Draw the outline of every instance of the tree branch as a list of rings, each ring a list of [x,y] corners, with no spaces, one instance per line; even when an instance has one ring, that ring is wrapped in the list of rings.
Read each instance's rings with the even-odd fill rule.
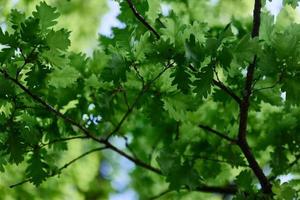
[[[134,4],[133,4],[132,0],[126,0],[130,8],[137,19],[150,31],[155,35],[158,40],[160,37],[159,33],[149,24],[146,20],[137,10]]]
[[[242,101],[240,105],[240,117],[238,137],[238,144],[243,153],[247,160],[252,170],[258,179],[262,188],[262,191],[267,194],[272,194],[272,186],[263,172],[263,171],[256,160],[247,141],[246,137],[247,133],[248,115],[249,110],[252,85],[254,74],[255,69],[257,61],[257,56],[255,55],[252,63],[248,66],[247,70],[247,74],[245,84]],[[254,8],[253,13],[253,19],[252,38],[259,36],[260,22],[261,6],[261,0],[255,0]]]
[[[231,89],[230,89],[221,82],[214,79],[213,80],[213,84],[218,87],[223,91],[233,98],[239,105],[241,102],[240,96],[239,98]]]
[[[236,194],[238,189],[237,188],[235,185],[231,185],[222,187],[208,186],[201,186],[196,188],[197,192],[198,191],[209,193],[213,193],[226,194],[233,195],[231,194]]]
[[[298,155],[295,155],[295,157],[294,161],[289,164],[285,169],[286,170],[290,169],[291,168],[297,164],[299,162],[300,158],[300,154],[296,154]],[[269,181],[273,181],[278,177],[276,176],[271,176],[269,179]]]
[[[238,143],[236,142],[238,141],[234,139],[229,137],[222,133],[221,133],[218,131],[209,127],[210,126],[202,125],[198,125],[199,128],[203,129],[212,133],[213,133],[221,138],[222,138],[234,144]]]
[[[124,157],[125,157],[137,165],[154,172],[160,174],[161,174],[160,170],[157,169],[149,165],[138,159],[133,157],[120,149],[111,144],[108,140],[95,137],[90,131],[72,119],[64,115],[57,110],[52,107],[51,105],[44,101],[39,97],[32,93],[29,89],[24,86],[17,80],[10,76],[9,75],[5,70],[0,69],[0,73],[2,73],[6,79],[10,80],[26,93],[35,101],[39,103],[52,113],[61,118],[70,124],[76,127],[81,131],[88,137],[97,142],[101,144],[103,144],[108,148]],[[161,71],[158,76],[153,79],[155,79],[163,73]],[[166,70],[164,68],[163,72]]]
[[[224,85],[225,84],[221,82],[221,81],[213,79],[213,84],[218,87],[227,94],[231,97],[239,104],[240,104],[242,100],[228,87]],[[191,65],[193,64],[189,64],[188,66],[190,70],[194,72],[198,72],[198,70],[194,68],[195,67]]]
[[[63,138],[55,139],[51,141],[50,141],[47,143],[42,144],[40,147],[41,148],[46,147],[44,146],[48,146],[55,143],[67,141],[77,139],[89,139],[89,137],[84,135],[85,136],[76,136],[67,138]]]
[[[148,91],[150,87],[165,71],[171,67],[172,67],[173,63],[171,63],[164,67],[164,68],[161,72],[146,84],[144,85],[143,83],[143,86],[141,90],[134,100],[133,102],[121,119],[117,125],[114,130],[109,133],[105,140],[109,140],[110,137],[119,131],[122,125],[133,110],[142,96]]]
[[[155,37],[156,36],[158,40],[160,37],[159,33],[146,21],[143,16],[139,14],[137,10],[131,0],[126,0],[130,7],[132,11],[138,20],[149,30],[154,33]],[[230,96],[239,104],[240,104],[241,100],[238,96],[222,83],[218,81],[214,80],[213,79],[213,83],[222,90]],[[189,68],[193,71],[195,72],[196,69],[191,65],[189,65]]]
[[[10,80],[15,84],[35,101],[43,106],[50,112],[66,121],[68,123],[76,127],[86,135],[86,136],[99,143],[106,146],[100,148],[110,149],[115,152],[131,161],[136,165],[153,172],[160,175],[163,175],[160,170],[148,164],[137,158],[135,158],[113,145],[107,140],[95,137],[90,131],[72,119],[68,117],[61,113],[46,102],[44,101],[38,96],[34,94],[17,80],[9,75],[4,69],[0,69],[0,73],[2,73],[6,79]],[[197,189],[197,191],[210,192],[218,193],[222,191],[226,193],[231,192],[227,188],[214,186],[202,186]],[[172,67],[173,63],[171,63],[163,69],[158,75],[151,80],[148,84],[151,84],[155,82],[168,68]],[[31,181],[31,179],[27,179],[19,183],[13,185],[10,187],[15,187],[23,184],[27,182]],[[70,164],[66,163],[61,169],[67,168]],[[84,154],[86,155],[89,153],[87,152]],[[76,157],[75,160],[79,160]],[[75,162],[74,160],[69,162]],[[51,176],[55,176],[55,174]]]
[[[72,164],[84,157],[92,153],[97,151],[101,151],[107,149],[107,147],[103,146],[105,147],[96,148],[88,151],[84,153],[72,160],[67,163],[61,167],[54,173],[49,175],[48,178],[53,177],[59,174],[65,169]],[[20,182],[9,186],[11,188],[13,188],[19,186],[28,182],[32,181],[32,179],[30,178],[28,179],[26,179]]]
[[[43,106],[49,111],[53,113],[57,116],[61,118],[72,125],[76,127],[84,133],[85,135],[94,140],[101,143],[102,141],[102,140],[97,138],[92,134],[84,127],[72,119],[66,116],[57,110],[49,104],[41,99],[40,97],[34,94],[27,88],[23,85],[16,79],[10,76],[5,70],[1,69],[0,68],[0,73],[2,73],[6,79],[10,80],[11,81],[15,84],[21,89],[35,101],[42,105]]]
[[[237,193],[237,187],[234,185],[231,185],[222,187],[208,186],[201,186],[197,187],[194,191],[197,191],[207,193],[213,193],[220,194],[233,195]],[[154,200],[158,199],[163,196],[172,192],[174,192],[174,190],[166,189],[168,190],[163,191],[160,193],[148,199],[150,200]],[[183,191],[186,188],[182,188]]]

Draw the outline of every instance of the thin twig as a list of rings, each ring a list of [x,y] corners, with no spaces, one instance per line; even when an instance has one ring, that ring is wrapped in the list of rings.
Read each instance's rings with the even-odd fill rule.
[[[289,164],[285,169],[286,170],[290,169],[291,168],[297,164],[299,162],[300,158],[300,154],[296,155],[295,154],[295,158],[294,161]],[[276,176],[271,176],[269,179],[269,181],[273,181],[278,177]]]
[[[40,145],[40,148],[42,148],[46,146],[48,146],[55,143],[63,142],[71,140],[82,139],[89,139],[89,137],[84,135],[85,136],[77,136],[65,138],[61,138],[50,141],[48,143],[44,143]]]
[[[107,136],[105,140],[109,140],[111,136],[112,136],[119,131],[122,125],[133,110],[139,101],[142,96],[143,96],[145,92],[147,92],[150,87],[165,71],[171,67],[172,67],[173,64],[169,64],[156,76],[145,85],[144,85],[139,93],[136,97],[131,105],[121,119],[115,128],[115,129],[110,132]]]
[[[124,89],[123,93],[124,101],[127,107],[127,109],[130,109],[130,107],[127,96],[127,91]]]
[[[108,140],[100,138],[95,137],[90,131],[72,119],[64,115],[57,110],[54,109],[51,105],[44,101],[39,97],[32,93],[29,89],[24,86],[17,80],[11,77],[5,70],[1,69],[0,68],[0,73],[2,73],[6,79],[10,80],[14,83],[21,89],[25,92],[35,101],[41,104],[42,105],[56,116],[61,118],[70,124],[76,127],[81,131],[87,136],[98,143],[106,145],[106,147],[126,158],[134,163],[138,166],[142,167],[158,174],[161,174],[161,171],[136,158],[133,157],[110,143]]]
[[[202,160],[214,162],[222,163],[226,164],[231,165],[231,163],[225,160],[223,160],[215,158],[211,158],[203,156],[197,155],[192,155],[189,157],[193,157],[191,158]],[[245,164],[247,165],[238,165],[244,167],[249,167],[249,165]]]
[[[234,139],[229,137],[226,135],[216,130],[211,128],[211,127],[204,125],[199,125],[197,126],[205,130],[215,134],[216,135],[234,144],[238,143],[236,142],[238,141]]]
[[[230,89],[221,82],[217,80],[213,79],[213,84],[218,87],[223,91],[233,98],[239,105],[241,102],[240,96],[239,98],[231,89]]]
[[[143,77],[140,73],[135,64],[132,65],[132,66],[136,72],[138,78],[142,81],[142,85],[144,86],[145,85],[145,81]]]
[[[17,68],[16,77],[17,81],[18,79],[18,78],[21,72],[27,64],[31,63],[30,62],[29,58],[31,57],[38,46],[39,45],[34,46],[33,48],[27,57],[26,58],[23,51],[20,47],[20,51],[22,56],[24,60],[24,62],[22,66],[18,69]]]
[[[259,91],[269,89],[271,89],[277,86],[280,82],[280,80],[277,80],[273,85],[269,86],[256,89],[253,90],[253,93]]]
[[[133,0],[126,0],[130,8],[138,20],[150,31],[155,35],[158,40],[160,37],[159,33],[149,24],[146,20],[137,10],[135,6],[132,1]]]
[[[155,200],[160,198],[165,195],[169,193],[174,192],[174,190],[166,189],[168,190],[163,191],[160,193],[154,196],[149,198],[149,200]]]
[[[54,173],[47,176],[47,178],[53,177],[57,175],[61,174],[62,171],[72,164],[84,157],[92,153],[97,151],[101,151],[107,149],[107,147],[103,146],[105,147],[96,148],[88,151],[84,153],[72,160],[67,163],[61,167]],[[33,180],[30,178],[28,179],[26,179],[20,182],[9,186],[11,188],[15,188],[13,187],[19,186],[28,182],[30,182]]]

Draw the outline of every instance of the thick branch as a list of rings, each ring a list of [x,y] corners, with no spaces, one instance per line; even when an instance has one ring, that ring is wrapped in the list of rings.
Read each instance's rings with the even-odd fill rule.
[[[160,37],[159,33],[149,24],[146,20],[137,10],[135,6],[132,1],[133,0],[126,0],[130,8],[134,14],[137,19],[150,31],[157,37],[158,40]]]
[[[251,93],[254,74],[255,69],[257,61],[257,56],[255,55],[252,63],[248,66],[247,70],[247,74],[245,84],[242,101],[240,105],[240,117],[238,137],[238,144],[247,160],[251,168],[261,184],[262,190],[264,193],[271,194],[272,192],[272,187],[269,181],[263,172],[263,171],[256,160],[247,141],[246,137],[247,133],[248,114],[250,103],[250,99]],[[252,37],[256,37],[259,36],[260,21],[261,7],[261,0],[255,0],[255,3],[253,13],[253,20]]]
[[[216,130],[211,128],[211,127],[204,125],[198,125],[198,127],[199,127],[216,135],[223,139],[224,139],[230,142],[235,144],[237,142],[236,140],[231,138],[224,134],[219,132],[219,131]]]

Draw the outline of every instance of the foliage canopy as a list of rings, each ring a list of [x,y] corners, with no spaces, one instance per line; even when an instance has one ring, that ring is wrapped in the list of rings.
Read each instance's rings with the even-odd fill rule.
[[[189,1],[169,0],[163,1],[175,9],[166,15],[162,15],[159,0],[147,1],[120,0],[119,4],[121,9],[118,19],[127,25],[122,29],[114,28],[112,37],[99,36],[99,45],[90,56],[70,49],[70,30],[56,26],[60,16],[57,8],[45,2],[40,2],[30,16],[14,8],[8,16],[8,30],[0,29],[0,108],[0,171],[5,173],[11,164],[24,165],[26,169],[22,173],[25,180],[10,187],[16,187],[29,182],[38,186],[58,175],[64,176],[63,170],[82,158],[94,152],[111,151],[133,162],[138,167],[132,172],[133,186],[142,200],[162,192],[161,198],[178,195],[182,192],[191,200],[194,193],[210,193],[205,198],[218,198],[233,195],[235,200],[250,199],[299,199],[299,180],[300,136],[297,132],[300,128],[300,70],[300,25],[279,15],[276,20],[265,8],[266,1],[252,0],[253,16],[225,8],[230,5],[247,9],[246,3],[224,0],[212,5],[204,1]],[[58,161],[68,150],[68,143],[74,140],[90,141],[89,150],[72,160],[64,158],[64,164]],[[126,146],[124,150],[112,142],[115,137],[125,138]],[[284,1],[285,10],[296,8],[298,0]],[[287,174],[293,176],[293,180],[281,184],[279,177]],[[227,21],[212,15],[217,13],[231,16],[231,10],[234,16]],[[195,15],[199,10],[210,14]]]

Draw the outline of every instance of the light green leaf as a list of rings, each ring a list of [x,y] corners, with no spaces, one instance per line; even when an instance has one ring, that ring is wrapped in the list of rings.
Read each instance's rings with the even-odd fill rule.
[[[56,24],[57,24],[57,19],[60,15],[61,14],[57,13],[56,8],[50,6],[46,3],[45,2],[41,2],[37,7],[36,5],[36,10],[37,11],[33,12],[33,16],[38,19],[39,19],[39,23],[42,30],[44,31],[53,26]]]
[[[69,87],[76,82],[76,81],[80,76],[79,72],[73,68],[71,67],[65,67],[65,68],[57,70],[56,70],[49,75],[49,84],[57,88],[64,88]]]
[[[76,107],[79,102],[78,100],[73,100],[71,101],[60,109],[59,111],[63,114],[64,114],[68,111],[72,109],[76,108]]]

